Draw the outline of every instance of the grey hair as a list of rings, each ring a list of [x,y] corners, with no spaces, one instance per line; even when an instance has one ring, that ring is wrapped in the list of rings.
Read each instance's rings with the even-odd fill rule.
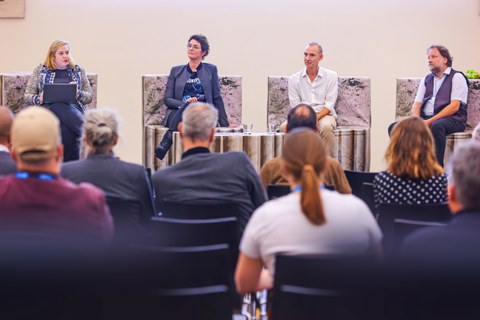
[[[212,105],[208,103],[199,102],[193,103],[187,107],[183,113],[182,118],[182,133],[184,137],[189,139],[193,141],[198,140],[208,140],[210,136],[211,129],[215,127],[218,121],[218,110]]]
[[[323,50],[322,46],[317,42],[313,41],[311,42],[310,43],[309,41],[308,46],[317,46],[319,48],[320,52],[320,54],[323,54]]]
[[[459,146],[455,151],[452,159],[450,165],[456,197],[464,209],[480,209],[480,198],[478,195],[478,190],[480,190],[480,143],[473,141],[469,141]]]
[[[472,133],[472,140],[475,141],[480,142],[480,122],[474,129]]]
[[[95,109],[89,110],[85,113],[84,122],[84,133],[87,139],[88,146],[94,150],[92,151],[106,152],[110,151],[116,138],[118,137],[118,131],[119,117],[116,111],[107,108],[105,109]]]

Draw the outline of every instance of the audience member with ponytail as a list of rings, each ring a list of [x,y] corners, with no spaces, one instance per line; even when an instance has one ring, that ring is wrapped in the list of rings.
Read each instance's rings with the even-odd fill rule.
[[[87,157],[83,160],[74,161],[63,164],[61,173],[63,177],[76,183],[85,182],[91,183],[104,191],[107,197],[117,198],[136,201],[141,205],[142,216],[137,220],[145,224],[154,213],[154,205],[150,182],[144,166],[123,161],[116,157],[113,150],[119,139],[118,129],[119,121],[117,113],[110,109],[94,109],[86,112],[84,120],[84,141],[87,145]]]
[[[271,288],[274,271],[275,255],[279,253],[296,255],[303,254],[379,254],[381,250],[380,244],[382,236],[378,226],[366,204],[354,196],[324,189],[322,180],[327,161],[326,150],[321,138],[310,129],[300,128],[291,131],[286,137],[282,152],[283,175],[288,181],[292,191],[289,195],[267,202],[256,210],[248,223],[240,245],[240,255],[235,276],[237,290],[241,293],[251,292],[266,288]]]

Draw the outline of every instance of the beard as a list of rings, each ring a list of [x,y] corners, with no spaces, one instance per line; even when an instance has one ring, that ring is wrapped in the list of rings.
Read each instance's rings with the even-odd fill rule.
[[[431,72],[435,74],[441,71],[442,69],[442,67],[437,67],[430,65],[429,64],[429,68]]]

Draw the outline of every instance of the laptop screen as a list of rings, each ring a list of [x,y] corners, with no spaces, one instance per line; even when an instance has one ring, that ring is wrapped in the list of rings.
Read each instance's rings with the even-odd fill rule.
[[[55,83],[51,84],[44,84],[43,103],[66,103],[75,102],[76,100],[77,87],[76,83]]]

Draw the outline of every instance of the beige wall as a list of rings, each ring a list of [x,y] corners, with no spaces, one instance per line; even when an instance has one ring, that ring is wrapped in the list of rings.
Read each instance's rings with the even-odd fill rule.
[[[117,149],[119,156],[127,161],[141,162],[142,129],[141,120],[141,75],[147,73],[168,73],[171,66],[186,63],[186,41],[192,33],[204,33],[210,39],[211,53],[206,61],[216,64],[221,74],[243,75],[243,120],[254,123],[254,131],[264,131],[266,124],[266,79],[268,75],[289,75],[303,67],[303,48],[308,41],[315,40],[324,45],[325,57],[321,65],[337,71],[340,76],[369,76],[372,81],[372,172],[383,168],[382,157],[388,141],[385,128],[394,119],[395,81],[396,77],[422,76],[427,73],[425,48],[434,42],[447,45],[454,57],[454,67],[462,71],[471,68],[480,69],[480,6],[477,0],[333,0],[329,1],[313,0],[170,0],[102,1],[26,0],[25,19],[0,19],[0,72],[31,71],[43,58],[50,43],[57,38],[70,40],[73,56],[87,71],[99,73],[99,106],[116,107],[123,119],[122,140]]]

